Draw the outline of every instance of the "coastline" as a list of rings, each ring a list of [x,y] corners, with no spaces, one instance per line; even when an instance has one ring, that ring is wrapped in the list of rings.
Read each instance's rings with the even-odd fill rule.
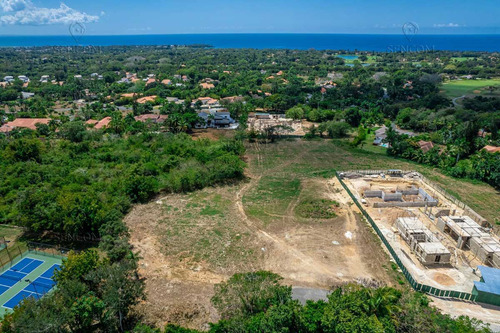
[[[431,35],[416,35],[410,41],[402,34],[292,34],[288,33],[256,34],[175,34],[141,35],[85,35],[76,37],[69,34],[63,35],[13,36],[0,36],[0,47],[37,47],[60,46],[141,46],[184,45],[211,45],[216,48],[286,49],[307,50],[307,49],[390,52],[401,50],[406,50],[410,52],[421,51],[463,51],[500,52],[500,34],[481,35],[465,34]]]

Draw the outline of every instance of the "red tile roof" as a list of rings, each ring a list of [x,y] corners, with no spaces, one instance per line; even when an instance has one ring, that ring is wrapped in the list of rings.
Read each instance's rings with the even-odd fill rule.
[[[157,96],[155,95],[151,96],[148,96],[137,99],[136,102],[140,104],[143,104],[147,102],[154,102],[156,100]]]
[[[2,132],[9,132],[13,130],[13,129],[17,127],[24,128],[28,128],[34,130],[36,130],[36,124],[47,124],[49,123],[51,119],[49,118],[18,118],[13,121],[7,123],[2,126]]]
[[[223,101],[228,101],[226,102],[233,103],[238,101],[242,101],[245,99],[241,96],[232,96],[228,97],[222,98]]]
[[[109,124],[112,119],[111,117],[105,117],[99,121],[91,119],[87,120],[85,123],[90,125],[94,125],[93,129],[99,129],[106,128]]]
[[[434,144],[432,142],[428,141],[419,140],[418,144],[421,150],[425,153],[432,149],[434,146]]]
[[[166,115],[148,114],[145,114],[137,116],[134,117],[136,121],[145,122],[150,121],[156,123],[162,123],[169,117]]]
[[[94,125],[98,123],[99,122],[98,120],[90,119],[85,122],[85,123],[89,125]]]
[[[106,128],[108,126],[112,119],[111,117],[105,117],[97,123],[97,124],[93,127],[97,129]]]
[[[489,145],[486,146],[481,149],[484,150],[488,151],[486,152],[493,153],[500,152],[500,147],[493,146]]]
[[[1,126],[0,127],[0,133],[6,133],[10,132],[13,128],[5,124]]]
[[[200,86],[204,89],[211,89],[215,88],[214,84],[210,83],[201,83]]]
[[[135,93],[124,93],[120,95],[122,96],[120,97],[127,98],[133,98],[135,95]]]

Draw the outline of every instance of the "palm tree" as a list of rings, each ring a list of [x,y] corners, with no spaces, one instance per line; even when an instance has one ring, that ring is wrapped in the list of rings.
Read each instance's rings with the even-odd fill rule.
[[[365,310],[367,313],[375,315],[380,318],[386,316],[391,317],[395,314],[401,310],[397,303],[401,295],[400,292],[392,288],[384,287],[385,288],[372,289],[368,289],[369,299],[364,305]]]

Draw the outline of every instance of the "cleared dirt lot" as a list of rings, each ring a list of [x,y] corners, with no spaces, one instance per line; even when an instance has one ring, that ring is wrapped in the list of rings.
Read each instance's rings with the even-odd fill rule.
[[[299,155],[292,159],[285,158],[279,167],[265,157],[248,155],[249,174],[246,180],[237,185],[209,188],[189,194],[168,195],[148,204],[136,206],[125,220],[130,229],[131,242],[142,258],[140,262],[140,274],[146,278],[147,301],[139,305],[138,311],[146,315],[147,322],[160,326],[170,322],[201,329],[206,328],[208,322],[217,320],[217,314],[210,304],[214,284],[224,280],[236,272],[264,269],[278,273],[285,278],[285,283],[297,286],[328,289],[337,284],[351,282],[394,284],[388,257],[371,229],[355,210],[347,195],[336,180],[302,173],[300,169],[291,171],[296,162],[305,157]],[[303,218],[296,214],[296,207],[301,205],[304,200],[322,200],[339,204],[333,205],[334,217],[326,219]],[[266,161],[271,162],[268,167],[260,166]]]
[[[140,274],[145,277],[148,300],[139,305],[138,312],[145,315],[146,322],[160,326],[170,322],[193,328],[207,329],[209,322],[219,319],[216,311],[210,304],[214,284],[226,279],[234,273],[262,269],[270,270],[283,276],[285,283],[300,287],[327,289],[339,283],[358,281],[365,283],[373,279],[383,284],[396,285],[398,275],[391,267],[388,256],[384,251],[378,238],[367,224],[361,220],[348,196],[334,178],[334,170],[386,168],[414,169],[416,165],[381,155],[347,148],[340,141],[306,141],[298,139],[265,145],[249,144],[246,150],[247,179],[236,185],[209,188],[189,194],[165,195],[148,204],[136,206],[124,219],[130,229],[131,241],[140,256]],[[306,218],[297,213],[305,202],[338,202],[331,207],[336,216],[326,219]],[[483,203],[474,196],[479,193],[498,193],[489,187],[466,183],[471,200],[466,204]],[[444,183],[452,185],[451,190],[458,192],[463,190],[463,182],[439,175],[433,170],[421,169]],[[488,205],[489,211],[477,210],[481,214],[495,211],[495,206]],[[442,277],[435,277],[443,283],[449,283]]]

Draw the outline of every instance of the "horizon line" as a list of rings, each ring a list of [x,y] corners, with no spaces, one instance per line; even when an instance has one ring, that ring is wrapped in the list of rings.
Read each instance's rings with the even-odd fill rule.
[[[354,33],[344,32],[340,33],[334,32],[197,32],[193,33],[148,33],[114,34],[88,34],[82,35],[82,37],[89,36],[93,36],[97,37],[102,36],[143,36],[166,35],[361,35],[374,36],[381,35],[385,36],[389,35],[396,36],[402,35],[402,33]],[[420,33],[415,36],[451,36],[455,35],[459,36],[461,35],[484,36],[499,36],[500,32],[496,33],[467,33],[462,32],[458,33]],[[67,36],[70,34],[0,34],[0,38],[3,37],[60,37]]]

